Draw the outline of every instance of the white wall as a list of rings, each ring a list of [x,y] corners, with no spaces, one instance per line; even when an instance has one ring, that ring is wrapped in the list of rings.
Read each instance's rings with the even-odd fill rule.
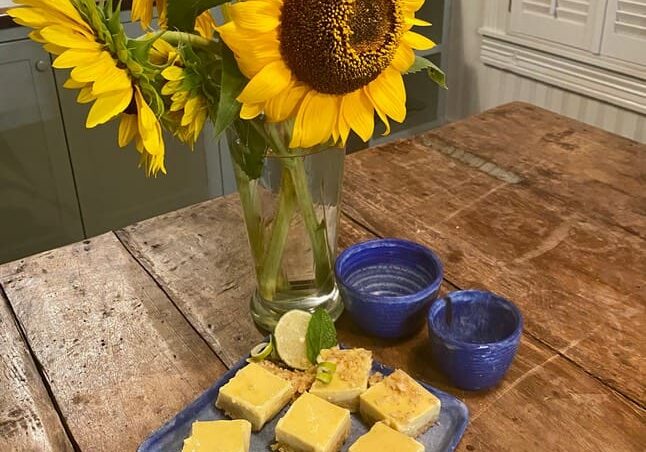
[[[478,30],[484,23],[485,2],[490,0],[453,0],[449,62],[449,88],[447,108],[448,120],[460,119],[510,101],[519,100],[525,101],[635,140],[646,143],[646,116],[552,86],[485,65],[480,60],[480,46],[481,40]]]

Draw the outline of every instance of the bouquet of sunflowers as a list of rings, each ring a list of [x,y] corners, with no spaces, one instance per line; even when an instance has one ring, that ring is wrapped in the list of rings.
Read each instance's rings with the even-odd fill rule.
[[[53,67],[71,70],[64,87],[78,90],[78,103],[92,103],[85,125],[90,128],[112,121],[119,121],[118,144],[121,148],[134,141],[147,175],[166,173],[163,129],[192,148],[209,119],[217,135],[227,132],[262,300],[271,301],[294,292],[293,278],[286,274],[282,264],[286,241],[296,217],[300,219],[309,242],[315,292],[334,284],[330,265],[334,246],[328,217],[317,208],[317,199],[308,180],[306,156],[320,148],[343,147],[352,132],[365,141],[373,137],[376,115],[390,132],[389,121],[403,122],[406,115],[406,94],[402,76],[407,73],[426,70],[434,81],[444,86],[444,74],[429,61],[413,53],[433,47],[434,43],[411,28],[431,25],[415,17],[425,0],[133,0],[131,14],[133,21],[139,21],[144,32],[138,38],[127,37],[120,19],[120,3],[106,0],[14,0],[20,6],[8,11],[16,22],[33,29],[29,36],[54,56]],[[270,215],[262,211],[262,174],[266,169],[268,156],[279,156],[282,175],[275,189],[276,201]],[[220,5],[224,20],[217,24],[210,12]]]

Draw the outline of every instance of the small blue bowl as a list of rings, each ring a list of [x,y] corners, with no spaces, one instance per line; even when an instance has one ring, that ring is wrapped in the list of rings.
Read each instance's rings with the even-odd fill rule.
[[[493,293],[475,290],[453,292],[438,300],[431,306],[428,315],[429,334],[434,361],[455,386],[468,390],[480,390],[495,386],[505,375],[515,355],[520,342],[523,326],[523,317],[518,308],[511,302]]]
[[[338,285],[347,310],[355,322],[364,330],[374,336],[391,339],[403,337],[415,333],[423,325],[425,316],[429,306],[437,297],[443,276],[443,267],[438,257],[427,247],[410,241],[399,239],[376,239],[351,246],[341,253],[337,259],[335,269]]]

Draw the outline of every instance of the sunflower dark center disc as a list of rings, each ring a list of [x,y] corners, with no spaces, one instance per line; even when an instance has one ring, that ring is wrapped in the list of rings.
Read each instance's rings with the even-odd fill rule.
[[[281,14],[280,49],[284,60],[297,79],[304,82],[317,91],[324,93],[338,95],[350,93],[376,79],[381,72],[389,66],[396,52],[402,33],[403,21],[397,0],[284,0]]]

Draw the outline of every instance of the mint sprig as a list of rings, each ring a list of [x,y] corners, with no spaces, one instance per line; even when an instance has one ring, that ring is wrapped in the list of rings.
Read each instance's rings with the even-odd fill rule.
[[[333,347],[337,345],[337,341],[336,330],[332,319],[326,310],[318,307],[315,311],[308,325],[306,336],[306,348],[308,360],[313,364],[316,364],[316,360],[321,350]]]

